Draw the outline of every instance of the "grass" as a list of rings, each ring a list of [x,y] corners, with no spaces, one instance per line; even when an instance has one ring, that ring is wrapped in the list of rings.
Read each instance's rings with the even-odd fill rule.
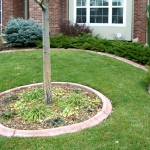
[[[10,138],[0,137],[0,144],[1,150],[20,150],[18,149],[27,150],[41,150],[45,149],[56,150],[106,150],[125,150],[129,149],[140,150],[150,150],[150,130],[149,126],[150,122],[150,108],[149,110],[150,102],[150,97],[147,93],[146,72],[120,61],[91,53],[80,51],[58,51],[51,51],[52,59],[52,81],[65,81],[74,82],[89,86],[101,92],[111,100],[114,110],[111,116],[101,124],[97,126],[80,132],[53,137],[31,138]],[[18,86],[38,82],[42,82],[42,51],[31,51],[28,52],[0,53],[0,92]]]

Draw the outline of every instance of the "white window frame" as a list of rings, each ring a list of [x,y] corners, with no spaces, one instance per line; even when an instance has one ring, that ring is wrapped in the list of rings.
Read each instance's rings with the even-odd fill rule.
[[[77,0],[74,0],[74,8],[75,6],[74,13],[74,23],[76,23],[77,12],[77,8],[86,8],[86,22],[85,24],[88,26],[108,26],[121,27],[125,27],[126,25],[126,10],[127,0],[124,0],[123,2],[123,6],[116,6],[112,6],[112,0],[108,0],[108,6],[90,6],[90,0],[87,0],[87,4],[86,5],[88,6],[77,6],[76,3],[77,5]],[[90,8],[108,8],[108,23],[90,23]],[[112,8],[121,8],[123,7],[123,22],[122,24],[112,23]],[[84,23],[79,23],[79,24],[83,24]]]

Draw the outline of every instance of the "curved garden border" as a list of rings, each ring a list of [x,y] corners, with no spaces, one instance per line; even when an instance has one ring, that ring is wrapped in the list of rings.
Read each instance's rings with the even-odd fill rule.
[[[52,85],[59,85],[71,87],[77,87],[82,89],[88,92],[93,93],[98,96],[101,100],[103,104],[102,110],[96,114],[96,115],[89,119],[83,122],[71,125],[56,128],[37,130],[21,130],[13,129],[6,127],[1,124],[0,125],[0,136],[15,137],[33,137],[50,136],[54,136],[63,134],[67,133],[71,133],[83,130],[84,129],[97,125],[107,118],[111,113],[112,111],[112,106],[110,100],[104,96],[104,95],[97,91],[89,87],[79,84],[67,82],[52,82]],[[36,83],[38,84],[34,84],[17,87],[0,93],[0,97],[10,93],[25,89],[27,88],[34,87],[42,86],[44,84],[42,83]]]

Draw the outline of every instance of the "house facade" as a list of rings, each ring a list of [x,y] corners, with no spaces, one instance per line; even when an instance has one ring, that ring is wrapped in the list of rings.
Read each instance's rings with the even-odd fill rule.
[[[95,35],[99,34],[102,38],[113,39],[120,39],[124,40],[131,41],[136,38],[141,42],[146,43],[147,41],[146,22],[147,10],[147,5],[149,4],[149,0],[50,0],[49,4],[50,12],[50,33],[55,34],[59,33],[59,26],[63,21],[68,20],[74,23],[85,24],[91,28],[92,28]],[[1,26],[5,25],[8,21],[10,16],[16,17],[20,17],[28,19],[33,20],[41,24],[42,20],[42,16],[41,9],[38,5],[34,0],[0,0],[0,17],[1,15],[0,22]]]

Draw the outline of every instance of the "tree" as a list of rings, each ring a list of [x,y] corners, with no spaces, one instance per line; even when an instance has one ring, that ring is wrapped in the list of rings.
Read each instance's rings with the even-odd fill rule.
[[[35,2],[37,2],[42,9],[42,22],[43,38],[43,71],[44,93],[45,98],[44,99],[46,100],[44,100],[46,104],[50,104],[52,103],[52,99],[51,82],[51,71],[50,54],[50,44],[49,27],[50,27],[49,22],[49,0],[35,0]]]

